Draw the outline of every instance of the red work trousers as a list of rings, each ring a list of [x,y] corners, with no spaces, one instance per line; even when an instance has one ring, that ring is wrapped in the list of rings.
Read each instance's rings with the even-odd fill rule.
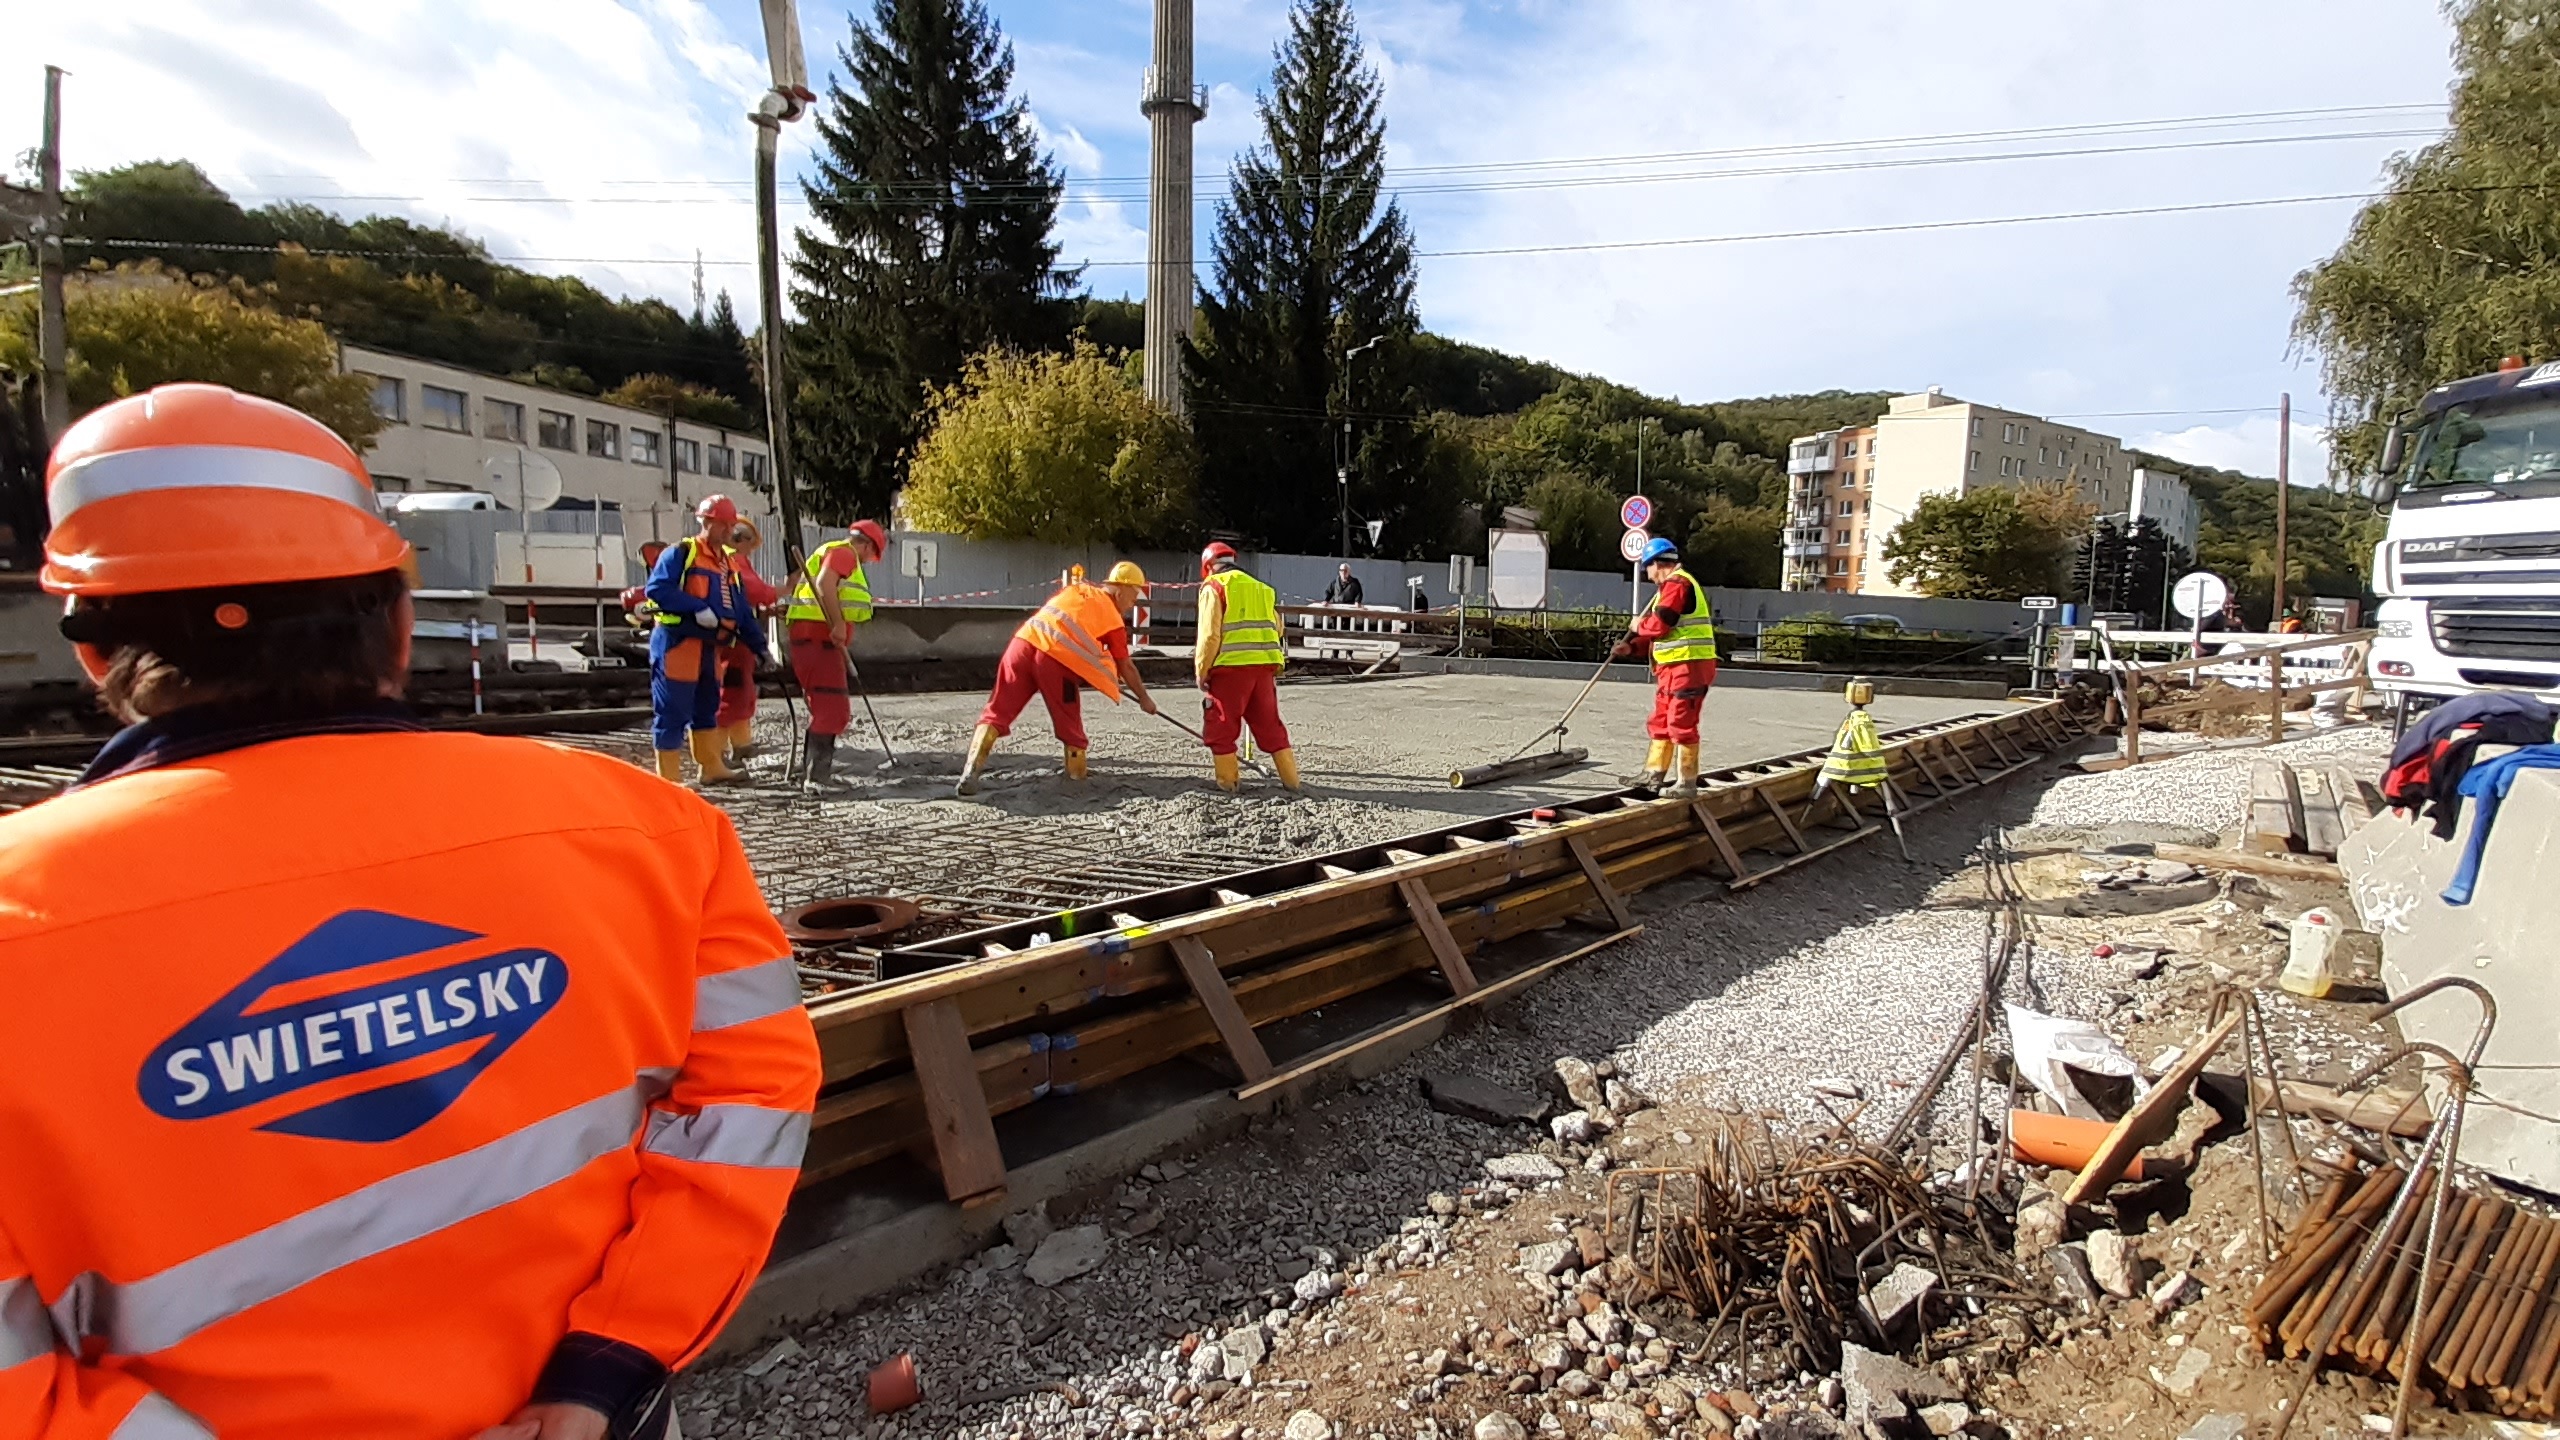
[[[1718,663],[1713,659],[1656,664],[1654,675],[1656,687],[1655,702],[1647,724],[1648,738],[1692,746],[1700,742],[1699,717],[1702,703],[1713,683]]]
[[[849,672],[845,652],[830,643],[825,626],[793,622],[788,644],[791,668],[808,704],[810,734],[825,737],[840,736],[850,725]]]
[[[720,700],[715,723],[722,728],[754,719],[758,695],[756,675],[758,657],[744,645],[729,645],[720,650]]]
[[[979,719],[979,725],[993,727],[999,735],[1009,735],[1013,721],[1021,714],[1035,693],[1045,702],[1054,733],[1065,749],[1088,750],[1090,742],[1081,716],[1080,699],[1083,684],[1061,663],[1017,636],[1008,646],[1001,659],[995,688]]]
[[[1249,726],[1255,743],[1266,753],[1291,749],[1291,742],[1281,717],[1276,695],[1277,665],[1242,665],[1211,668],[1204,693],[1203,734],[1213,755],[1236,754],[1240,731]]]

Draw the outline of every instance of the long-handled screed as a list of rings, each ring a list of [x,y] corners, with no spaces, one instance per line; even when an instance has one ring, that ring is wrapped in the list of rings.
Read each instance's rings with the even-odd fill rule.
[[[884,759],[876,769],[883,772],[896,768],[896,757],[870,699],[848,645],[843,650],[847,672],[855,693],[861,697],[866,712],[881,743]]]
[[[1168,712],[1159,707],[1157,715],[1206,747],[1208,742],[1200,731],[1186,724]],[[1238,757],[1240,762],[1259,777],[1268,774],[1257,761],[1244,755],[1239,748]]]
[[[1570,766],[1588,759],[1587,749],[1566,749],[1564,743],[1570,720],[1605,675],[1610,661],[1605,659],[1558,721],[1533,737],[1509,757],[1480,766],[1452,770],[1449,781],[1454,789],[1487,784],[1524,774]],[[1549,736],[1555,737],[1556,748],[1548,754],[1524,761],[1523,757]]]
[[[1540,732],[1511,756],[1505,758],[1505,762],[1518,759],[1544,739],[1555,736],[1559,750],[1569,729],[1569,721],[1607,673],[1611,660],[1604,659],[1568,708],[1554,725]]]

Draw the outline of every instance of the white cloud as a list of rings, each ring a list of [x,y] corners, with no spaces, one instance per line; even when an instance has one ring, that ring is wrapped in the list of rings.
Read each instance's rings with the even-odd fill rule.
[[[2255,476],[2272,477],[2277,473],[2279,425],[2277,416],[2270,414],[2223,425],[2195,425],[2172,431],[2155,431],[2127,439],[2129,446],[2191,463],[2235,470]],[[2290,474],[2296,484],[2317,485],[2328,479],[2328,431],[2323,427],[2301,420],[2298,413],[2291,429]]]

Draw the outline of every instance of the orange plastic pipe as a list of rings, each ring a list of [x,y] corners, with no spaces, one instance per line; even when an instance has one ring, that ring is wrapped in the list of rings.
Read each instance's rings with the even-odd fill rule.
[[[2010,1135],[2015,1154],[2021,1160],[2042,1165],[2076,1170],[2084,1169],[2113,1128],[2109,1123],[2015,1108],[2010,1113]],[[2137,1180],[2142,1178],[2142,1162],[2138,1155],[2123,1177]]]

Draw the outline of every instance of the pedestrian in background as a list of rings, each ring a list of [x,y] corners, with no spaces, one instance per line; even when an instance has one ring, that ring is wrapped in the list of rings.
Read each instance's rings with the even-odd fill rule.
[[[330,1440],[654,1440],[671,1432],[670,1379],[711,1343],[762,1265],[796,1179],[820,1070],[791,955],[724,813],[611,758],[529,740],[425,730],[403,706],[412,622],[406,553],[353,450],[308,415],[212,385],[171,385],[109,404],[69,429],[51,458],[43,586],[70,599],[61,627],[122,730],[64,794],[0,820],[0,1225],[0,1436]]]
[[[1328,587],[1324,596],[1325,603],[1355,606],[1364,604],[1364,591],[1361,581],[1354,575],[1350,566],[1346,562],[1339,565],[1337,577]]]

